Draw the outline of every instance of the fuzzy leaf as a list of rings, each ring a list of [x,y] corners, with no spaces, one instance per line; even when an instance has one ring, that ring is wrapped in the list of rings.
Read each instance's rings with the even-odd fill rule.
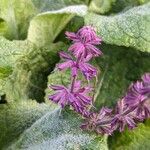
[[[8,26],[7,31],[5,36],[9,39],[24,39],[27,37],[27,33],[29,26],[30,21],[36,16],[40,14],[40,13],[44,13],[49,11],[56,10],[63,8],[70,5],[87,4],[88,4],[89,0],[84,0],[86,1],[80,0],[57,0],[18,0],[0,0],[0,17],[4,20],[5,20]]]
[[[30,44],[26,41],[9,41],[2,37],[0,37],[0,96],[2,92],[3,94],[3,87],[5,84],[6,79],[12,72],[15,65],[17,59],[25,54],[30,48]]]
[[[53,149],[54,150],[66,150],[77,149],[98,150],[107,150],[107,146],[106,137],[98,136],[94,134],[89,134],[85,132],[80,129],[81,119],[79,116],[70,110],[67,109],[60,113],[60,109],[56,109],[46,114],[41,118],[37,121],[21,135],[17,142],[14,143],[7,149],[10,150],[18,149],[23,150],[21,149],[35,150],[39,149],[40,150],[44,149],[45,150]]]
[[[24,132],[24,130],[28,128],[37,120],[41,118],[44,114],[50,110],[50,106],[49,108],[46,104],[39,104],[36,102],[32,100],[27,100],[29,101],[21,101],[16,103],[16,102],[5,104],[0,104],[0,145],[1,149],[7,149],[6,147],[13,142],[16,141],[20,134]]]
[[[150,3],[144,5],[143,6],[135,7],[123,13],[117,14],[119,15],[111,16],[107,17],[90,13],[85,16],[85,24],[87,25],[91,25],[96,28],[97,32],[102,38],[105,43],[107,43],[115,45],[130,47],[133,47],[141,51],[145,51],[150,52],[150,48],[149,50],[150,44],[150,27],[149,29],[150,23]]]
[[[10,39],[25,39],[30,19],[36,14],[36,9],[32,4],[31,0],[25,1],[27,0],[19,0],[19,3],[18,0],[0,0],[0,17],[6,21],[8,26],[7,33],[6,32],[6,37]]]
[[[110,12],[111,13],[117,13],[122,11],[126,11],[132,8],[132,7],[136,7],[137,6],[142,5],[149,2],[149,0],[117,0],[113,3],[112,8]]]
[[[54,41],[58,35],[64,28],[71,19],[76,15],[85,15],[87,8],[86,6],[82,5],[80,6],[71,6],[55,11],[51,11],[44,13],[42,13],[38,15],[31,21],[28,34],[28,40],[35,44],[39,46],[42,46],[49,43]]]
[[[6,98],[9,100],[19,100],[17,101],[28,99],[35,99],[38,101],[43,101],[44,94],[44,90],[46,86],[47,76],[52,70],[56,62],[60,61],[59,60],[57,53],[62,47],[63,49],[63,43],[57,43],[55,44],[51,44],[51,46],[49,47],[42,48],[38,48],[34,46],[29,49],[31,50],[18,59],[12,73],[7,80],[6,84],[4,89],[6,94]]]

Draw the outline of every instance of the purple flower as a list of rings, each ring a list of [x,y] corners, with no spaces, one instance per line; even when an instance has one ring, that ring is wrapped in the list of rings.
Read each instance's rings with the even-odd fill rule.
[[[54,85],[50,86],[51,88],[52,89],[57,92],[54,94],[49,96],[49,99],[56,103],[60,104],[62,108],[67,105],[71,105],[76,111],[82,114],[87,115],[85,111],[85,107],[86,108],[91,104],[92,100],[92,99],[89,95],[88,97],[89,92],[93,89],[89,87],[81,87],[81,83],[80,81],[76,81],[74,85],[74,89],[72,93],[71,91],[71,87],[68,88],[64,86],[60,85]]]
[[[92,97],[91,97],[88,95],[93,89],[90,87],[89,86],[85,87],[81,87],[81,81],[75,81],[74,88],[72,95],[74,97],[70,97],[71,100],[73,98],[74,100],[71,104],[76,111],[82,114],[82,113],[86,113],[85,108],[87,108],[92,102]]]
[[[111,125],[114,130],[119,129],[120,132],[124,131],[125,127],[128,126],[130,130],[131,129],[132,129],[136,127],[136,124],[134,118],[135,120],[135,117],[133,113],[130,113],[133,111],[128,107],[127,106],[124,101],[124,99],[123,99],[119,101],[118,102],[118,103],[116,107],[116,110],[115,115],[112,120],[111,123]]]
[[[63,52],[61,52],[60,55],[60,57],[64,59],[65,61],[65,62],[58,64],[57,67],[59,70],[64,70],[70,68],[71,68],[72,76],[74,76],[72,77],[77,76],[79,70],[81,71],[87,80],[89,80],[96,76],[97,75],[97,71],[95,67],[94,67],[88,63],[87,64],[88,58],[83,61],[78,62],[78,61],[73,60],[73,58],[69,55]]]
[[[142,94],[143,94],[147,95],[150,99],[150,73],[145,73],[142,77],[143,83]]]
[[[143,89],[144,85],[143,87],[143,82],[138,81],[135,83],[130,85],[129,89],[125,97],[126,104],[128,104],[130,106],[135,106],[140,105],[140,103],[144,101],[146,98],[147,100],[147,96],[141,93],[143,93]]]
[[[112,131],[110,119],[111,119],[111,114],[112,110],[107,108],[103,107],[100,111],[99,113],[90,113],[90,114],[86,120],[85,118],[85,121],[81,126],[82,129],[85,129],[91,131],[96,131],[97,133],[104,134],[111,134],[113,130]]]
[[[56,103],[60,104],[63,109],[64,107],[65,106],[69,104],[68,96],[69,90],[65,87],[61,85],[51,85],[50,88],[54,90],[55,92],[56,90],[56,93],[52,95],[49,95],[49,99]]]
[[[149,101],[150,97],[149,98],[150,94],[150,87],[149,74],[145,74],[142,78],[143,81],[137,81],[136,83],[132,84],[131,85],[125,97],[125,101],[127,105],[131,108],[137,108],[135,109],[136,115],[140,118],[138,119],[142,119],[149,118],[150,116],[150,105]]]
[[[70,46],[69,51],[73,52],[73,53],[78,59],[81,55],[85,58],[89,55],[93,57],[94,55],[94,57],[102,55],[102,53],[99,49],[94,46],[95,45],[97,45],[101,43],[101,39],[97,36],[93,28],[89,26],[86,26],[82,28],[76,33],[70,32],[66,32],[67,38],[73,41],[73,44]]]

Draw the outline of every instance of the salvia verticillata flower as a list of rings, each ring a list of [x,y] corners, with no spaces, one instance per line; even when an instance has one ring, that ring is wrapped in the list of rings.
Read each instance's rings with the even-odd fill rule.
[[[104,107],[98,112],[100,113],[93,113],[95,112],[90,113],[90,114],[86,120],[85,118],[85,121],[81,126],[82,129],[92,131],[96,131],[97,133],[104,134],[111,134],[113,131],[111,125],[111,114],[112,110]]]
[[[132,129],[136,127],[136,124],[134,118],[135,120],[135,116],[134,113],[130,113],[133,111],[125,104],[125,102],[123,98],[122,100],[118,101],[115,112],[115,114],[111,122],[111,125],[114,130],[119,129],[120,132],[122,132],[125,128],[127,126],[130,128],[128,129]]]
[[[75,111],[84,117],[85,121],[81,126],[82,129],[85,129],[90,131],[94,131],[100,134],[112,134],[114,130],[119,130],[120,132],[124,131],[125,127],[132,129],[136,127],[138,122],[142,121],[147,118],[150,118],[150,73],[147,73],[142,76],[141,80],[131,84],[125,96],[120,100],[118,102],[114,110],[104,107],[98,112],[91,112],[90,109],[93,104],[93,93],[90,92],[94,91],[91,83],[91,79],[97,76],[97,69],[88,62],[94,57],[99,56],[103,53],[95,46],[101,43],[101,39],[97,35],[93,28],[89,26],[85,26],[75,33],[71,32],[66,32],[67,38],[73,41],[73,44],[68,48],[69,53],[61,52],[59,53],[61,58],[64,62],[58,64],[57,67],[60,71],[67,69],[71,69],[71,81],[68,86],[60,85],[53,85],[49,86],[56,92],[48,97],[49,99],[58,104],[63,108],[67,105],[71,106],[73,109]],[[88,82],[84,82],[84,86],[82,86],[81,81],[77,78],[79,78],[79,72],[83,73],[82,74]]]
[[[93,28],[89,26],[86,26],[82,28],[76,33],[70,32],[66,32],[67,38],[73,41],[73,44],[70,46],[69,51],[73,52],[73,53],[78,59],[80,56],[81,55],[85,58],[90,55],[90,56],[94,57],[102,55],[102,53],[99,49],[95,47],[95,45],[99,45],[101,43],[101,39],[97,36]]]
[[[74,107],[72,108],[74,108],[76,112],[78,112],[82,114],[86,113],[84,108],[85,108],[92,103],[92,97],[91,97],[87,94],[92,91],[92,88],[88,86],[86,87],[81,87],[81,81],[75,81],[73,92],[71,92],[71,86],[69,87],[68,88],[62,85],[52,85],[49,87],[55,91],[55,93],[54,94],[49,96],[49,99],[56,103],[60,104],[63,109],[66,105],[70,105]]]
[[[97,73],[97,69],[93,66],[91,64],[87,63],[88,59],[84,59],[84,62],[83,60],[78,62],[79,61],[74,60],[69,54],[62,52],[60,52],[60,57],[65,60],[65,62],[59,63],[57,66],[57,67],[60,71],[62,70],[69,69],[67,68],[71,69],[72,76],[77,76],[79,70],[80,71],[81,71],[83,75],[84,75],[87,80],[89,80],[93,78],[94,77],[96,77]]]
[[[150,73],[145,73],[142,77],[143,83],[142,94],[143,94],[147,95],[150,99]]]
[[[150,90],[149,86],[150,84],[150,80],[149,80],[150,78],[148,73],[142,76],[142,81],[138,81],[135,83],[131,84],[131,86],[130,86],[128,91],[125,97],[125,101],[128,106],[128,107],[132,108],[135,107],[136,114],[140,119],[144,118],[143,119],[150,117],[150,105],[149,101],[150,97]]]
[[[69,103],[68,96],[69,91],[65,86],[61,85],[51,85],[50,88],[54,90],[55,92],[56,90],[55,94],[49,95],[49,99],[56,103],[60,104],[63,109],[66,105],[70,104]]]

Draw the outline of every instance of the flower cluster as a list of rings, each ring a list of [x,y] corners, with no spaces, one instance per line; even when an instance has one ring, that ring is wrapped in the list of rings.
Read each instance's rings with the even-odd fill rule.
[[[90,130],[88,129],[93,130],[93,129],[98,133],[105,134],[103,133],[112,134],[114,130],[119,130],[120,132],[124,131],[125,127],[127,127],[131,129],[135,128],[138,122],[142,121],[145,119],[150,118],[150,73],[146,73],[146,74],[142,76],[142,80],[135,83],[131,84],[127,92],[124,97],[120,100],[118,102],[114,110],[110,110],[107,108],[102,108],[99,113],[91,113],[88,118],[85,119],[85,123],[81,126],[83,129]]]
[[[89,81],[95,77],[97,76],[97,70],[95,67],[88,63],[93,57],[96,57],[102,55],[102,52],[95,46],[101,43],[101,39],[97,36],[93,28],[89,26],[86,26],[82,28],[76,33],[68,32],[66,32],[66,37],[72,41],[72,45],[68,48],[69,53],[61,52],[59,54],[61,58],[64,62],[61,63],[57,65],[57,68],[61,71],[68,69],[72,70],[71,71],[71,80],[72,78],[71,84],[66,87],[62,85],[53,85],[49,86],[57,93],[49,96],[49,99],[56,103],[60,104],[62,108],[67,105],[70,105],[77,112],[83,115],[84,116],[88,116],[89,114],[88,109],[91,104],[92,106],[92,98],[90,94],[93,89],[90,85],[85,86],[83,87],[81,86],[81,82],[78,78],[80,71],[87,81]]]
[[[83,116],[85,120],[81,127],[82,129],[91,131],[95,131],[101,134],[112,134],[114,130],[118,130],[121,132],[127,127],[131,129],[135,128],[138,122],[150,117],[150,72],[143,75],[141,80],[135,83],[131,84],[127,92],[123,98],[119,100],[114,110],[104,107],[98,112],[91,112],[90,107],[92,106],[93,98],[90,93],[93,91],[93,87],[88,83],[95,77],[97,77],[97,69],[88,62],[93,58],[102,55],[102,52],[95,46],[101,44],[101,39],[96,34],[93,28],[89,26],[82,27],[77,33],[70,32],[66,32],[67,38],[72,41],[72,45],[68,48],[68,53],[62,52],[58,53],[64,62],[58,64],[57,68],[61,71],[68,69],[72,70],[71,71],[71,83],[67,87],[63,85],[52,85],[49,87],[55,91],[55,93],[49,96],[49,99],[58,104],[63,108],[67,105],[71,106],[75,111]],[[88,81],[86,86],[81,86],[83,85],[81,80],[79,80],[79,73],[81,73],[85,78]]]

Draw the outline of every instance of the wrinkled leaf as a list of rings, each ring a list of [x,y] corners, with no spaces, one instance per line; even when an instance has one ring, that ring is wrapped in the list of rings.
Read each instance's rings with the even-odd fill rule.
[[[37,121],[21,135],[17,142],[16,142],[9,147],[8,150],[21,149],[35,150],[39,149],[50,150],[48,149],[57,150],[67,150],[77,149],[98,150],[107,150],[107,146],[106,137],[98,136],[94,134],[89,134],[85,132],[80,129],[81,119],[78,115],[71,111],[67,109],[60,113],[60,109],[56,109],[46,114],[41,118]]]
[[[16,102],[5,104],[0,104],[0,145],[1,149],[7,149],[7,147],[12,142],[16,141],[20,134],[24,132],[24,130],[28,128],[37,120],[41,118],[44,114],[50,110],[50,109],[47,105],[43,104],[39,104],[36,102],[32,100],[27,100],[29,101],[21,101],[16,103]]]
[[[88,5],[88,4],[90,0],[45,0],[43,3],[43,0],[32,0],[33,3],[36,8],[38,8],[38,9],[40,13],[43,12],[61,9],[62,8],[73,5],[78,5],[83,4]]]
[[[113,2],[112,8],[110,12],[111,13],[117,13],[122,11],[126,11],[132,8],[133,7],[144,4],[150,1],[148,0],[116,0],[114,4]]]
[[[3,90],[3,86],[5,85],[5,81],[7,77],[11,74],[15,65],[17,59],[25,54],[30,48],[29,43],[26,41],[9,41],[2,37],[0,37],[0,94],[1,94]]]
[[[33,17],[34,17],[40,14],[48,11],[57,10],[65,7],[70,5],[87,4],[90,2],[87,0],[83,1],[83,0],[61,0],[44,0],[44,3],[43,0],[10,0],[0,0],[0,17],[5,20],[8,25],[8,27],[7,32],[5,36],[9,39],[24,39],[27,37],[27,33],[29,26],[29,24]]]
[[[35,15],[37,10],[36,9],[33,5],[31,1],[32,0],[25,1],[27,0],[19,0],[19,3],[18,0],[0,0],[0,17],[4,19],[7,23],[8,24],[8,28],[6,36],[9,39],[25,39],[27,31],[27,27],[28,29],[30,19]]]
[[[38,48],[35,46],[31,47],[29,52],[25,54],[17,60],[17,61],[12,73],[7,80],[6,84],[4,89],[6,94],[6,98],[9,100],[18,100],[18,101],[31,98],[31,99],[35,99],[38,101],[43,101],[44,93],[43,89],[45,89],[47,80],[47,76],[52,70],[56,62],[60,61],[59,60],[57,53],[62,47],[63,49],[63,44],[61,43],[57,43],[55,44],[51,44],[51,46],[49,47],[42,48]]]
[[[35,44],[39,46],[43,46],[49,43],[53,42],[58,35],[64,28],[71,19],[76,15],[85,15],[87,8],[86,6],[82,5],[80,6],[71,6],[55,11],[51,11],[44,13],[42,13],[38,15],[31,21],[28,34],[28,40]]]
[[[143,6],[135,7],[123,13],[117,14],[119,15],[111,16],[107,17],[90,13],[85,16],[85,24],[87,25],[91,25],[96,28],[97,32],[102,38],[104,42],[115,45],[130,47],[133,47],[141,51],[145,51],[150,52],[150,27],[149,29],[150,23],[150,3],[144,5]]]

